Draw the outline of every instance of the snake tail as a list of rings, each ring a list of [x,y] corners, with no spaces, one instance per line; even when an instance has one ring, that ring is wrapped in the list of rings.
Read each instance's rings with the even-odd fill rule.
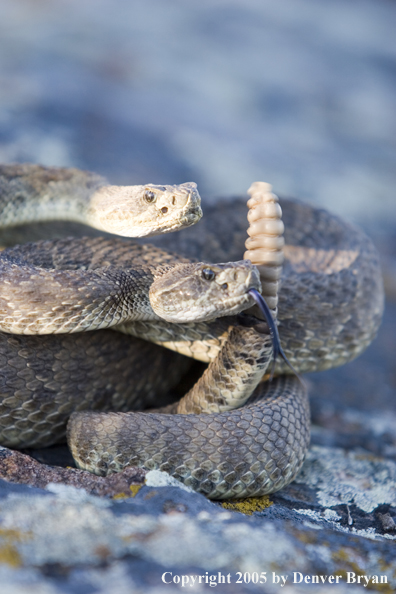
[[[247,192],[251,197],[247,203],[249,208],[248,219],[250,225],[247,231],[249,237],[245,243],[246,250],[244,254],[244,259],[248,259],[259,268],[262,286],[262,294],[265,299],[274,319],[277,317],[279,282],[282,272],[282,267],[284,260],[284,240],[283,236],[284,230],[284,225],[282,221],[282,211],[276,195],[272,193],[272,186],[264,182],[254,182]]]

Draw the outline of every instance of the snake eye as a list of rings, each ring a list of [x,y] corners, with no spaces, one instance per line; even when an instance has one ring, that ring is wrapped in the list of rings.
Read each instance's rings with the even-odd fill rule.
[[[144,200],[148,203],[154,203],[156,200],[156,194],[150,190],[145,190],[144,195]]]
[[[205,280],[210,281],[214,280],[214,279],[216,275],[214,271],[212,269],[208,268],[204,268],[202,271],[202,276]]]

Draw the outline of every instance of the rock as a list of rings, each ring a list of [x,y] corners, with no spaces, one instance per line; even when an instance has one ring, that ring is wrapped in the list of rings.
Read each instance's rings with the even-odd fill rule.
[[[13,483],[28,485],[32,487],[44,488],[51,484],[59,484],[77,487],[84,490],[88,493],[104,497],[113,497],[119,495],[130,494],[135,488],[144,483],[146,471],[136,468],[129,468],[118,474],[111,475],[107,477],[99,477],[85,471],[73,468],[64,468],[39,463],[33,458],[19,452],[0,447],[0,478]]]

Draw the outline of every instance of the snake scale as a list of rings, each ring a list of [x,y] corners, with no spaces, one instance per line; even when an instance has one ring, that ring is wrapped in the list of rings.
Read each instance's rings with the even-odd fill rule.
[[[64,439],[67,419],[69,445],[78,466],[103,475],[134,465],[164,470],[208,497],[220,499],[264,494],[280,489],[294,478],[301,466],[309,441],[309,407],[305,388],[282,360],[277,361],[273,382],[260,381],[272,359],[272,343],[267,326],[254,309],[239,313],[253,303],[246,292],[259,286],[257,268],[245,262],[240,263],[246,237],[246,205],[237,198],[206,207],[204,220],[192,228],[154,238],[154,245],[104,237],[54,239],[5,249],[1,261],[3,283],[0,294],[0,444],[11,447],[44,446]],[[279,262],[259,267],[267,300],[278,320],[281,343],[290,362],[299,372],[323,370],[345,363],[361,353],[374,337],[382,316],[383,289],[377,254],[370,240],[359,230],[327,212],[290,200],[281,200],[286,238],[272,250],[286,255],[281,278]],[[7,233],[10,226],[54,217],[88,223],[103,231],[102,204],[108,211],[112,232],[126,236],[125,208],[119,208],[117,188],[97,176],[76,170],[18,166],[0,166],[0,220]],[[194,183],[173,187],[148,185],[121,189],[119,194],[138,203],[139,230],[135,225],[133,235],[142,236],[152,234],[144,218],[146,211],[165,232],[194,223],[200,216],[199,198]],[[161,405],[161,397],[175,387],[190,363],[185,354],[209,364],[203,374],[178,404],[171,404],[157,412],[102,412],[140,410]],[[211,299],[218,304],[229,300],[229,307],[216,314],[213,306],[199,319],[197,309]],[[156,311],[147,294],[157,281],[162,302]],[[181,295],[187,301],[184,319],[173,317]],[[252,251],[263,232],[258,226],[247,247]],[[127,270],[139,279],[139,291],[130,289]],[[53,324],[50,336],[37,336],[47,323]],[[137,307],[145,314],[125,319],[120,314],[135,312]],[[216,260],[235,264],[215,265],[198,263]],[[50,303],[50,312],[41,312],[42,300]],[[179,209],[178,222],[165,220]],[[33,306],[24,304],[33,295]]]

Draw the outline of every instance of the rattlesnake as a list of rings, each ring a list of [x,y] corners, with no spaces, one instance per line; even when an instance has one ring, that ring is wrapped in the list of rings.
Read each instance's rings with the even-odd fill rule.
[[[194,414],[110,413],[85,412],[74,415],[69,423],[69,443],[78,465],[103,475],[131,464],[160,468],[212,498],[256,495],[274,491],[291,481],[302,464],[309,438],[309,410],[305,388],[281,360],[276,365],[277,380],[259,384],[248,404],[236,410],[259,382],[271,359],[271,342],[266,325],[254,316],[226,317],[208,321],[169,324],[156,316],[129,324],[117,318],[117,330],[143,337],[210,363],[208,369],[179,405],[170,405],[165,411]],[[177,383],[180,368],[185,368],[185,358],[107,330],[71,335],[60,334],[44,337],[0,334],[0,358],[3,364],[3,398],[0,408],[1,444],[10,446],[47,445],[63,437],[66,419],[73,410],[126,410],[155,404],[155,398]],[[281,201],[286,225],[285,265],[279,295],[279,331],[285,353],[297,371],[326,369],[352,359],[370,343],[381,320],[383,295],[377,255],[368,237],[325,211],[290,201]],[[81,279],[85,267],[92,276],[106,270],[106,281],[121,282],[113,268],[159,266],[171,282],[172,270],[199,270],[200,277],[228,275],[218,286],[220,291],[229,291],[236,270],[245,277],[236,280],[239,287],[246,281],[246,264],[224,268],[188,262],[192,257],[204,260],[239,260],[243,252],[245,208],[239,200],[208,208],[203,223],[183,232],[155,239],[157,244],[174,249],[173,255],[158,247],[134,244],[118,239],[53,240],[3,251],[3,265],[15,269],[25,285],[6,295],[4,302],[15,304],[26,332],[35,332],[38,322],[19,294],[35,291],[29,288],[31,272],[21,273],[27,265],[67,270],[72,290],[62,306],[54,301],[52,313],[43,317],[63,320],[63,308],[74,308],[75,278]],[[18,170],[3,166],[3,194],[10,195],[10,186],[17,187],[23,203],[33,193],[39,203],[49,184],[53,206],[58,176],[66,202],[70,204],[70,185],[65,191],[64,178],[77,180],[74,188],[89,188],[90,173],[23,166]],[[280,268],[272,261],[273,267],[262,269],[270,305],[276,313],[276,293],[271,295],[271,285],[277,284]],[[88,329],[94,329],[98,319],[108,325],[109,310],[88,317]],[[0,313],[4,331],[15,331],[14,318]],[[167,192],[164,186],[141,187],[140,192]],[[98,282],[95,276],[94,291],[89,290],[83,299],[96,300]],[[199,216],[199,204],[192,204],[193,218]],[[188,194],[197,195],[194,186],[188,185]],[[253,233],[250,253],[257,247]],[[54,331],[66,330],[59,322]],[[84,209],[80,201],[77,219]],[[242,308],[252,303],[246,297]],[[172,206],[172,189],[167,204]],[[184,214],[186,225],[192,221]]]

